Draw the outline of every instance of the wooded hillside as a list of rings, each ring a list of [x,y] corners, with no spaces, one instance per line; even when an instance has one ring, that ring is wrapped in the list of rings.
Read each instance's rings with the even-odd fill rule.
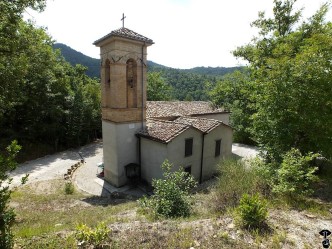
[[[182,100],[208,100],[208,93],[220,78],[226,74],[242,68],[240,67],[232,67],[228,68],[224,67],[197,67],[190,69],[177,69],[161,65],[151,61],[148,61],[148,73],[155,72],[159,72],[165,83],[171,86],[173,90],[171,93],[171,99]],[[100,60],[89,57],[71,48],[64,44],[58,43],[53,46],[56,49],[60,49],[63,56],[71,65],[81,64],[88,68],[86,73],[90,77],[99,77],[100,73]]]

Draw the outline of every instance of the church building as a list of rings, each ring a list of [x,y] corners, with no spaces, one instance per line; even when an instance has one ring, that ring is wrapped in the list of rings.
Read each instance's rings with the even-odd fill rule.
[[[134,176],[151,183],[153,178],[162,178],[161,164],[167,159],[174,165],[174,171],[181,166],[199,182],[209,179],[216,171],[216,165],[223,158],[231,156],[232,146],[232,129],[229,125],[229,112],[214,108],[209,102],[197,101],[147,101],[146,91],[147,57],[147,47],[155,43],[152,40],[124,27],[115,30],[93,43],[100,48],[101,63],[102,119],[104,168],[104,179],[116,187],[124,186]]]

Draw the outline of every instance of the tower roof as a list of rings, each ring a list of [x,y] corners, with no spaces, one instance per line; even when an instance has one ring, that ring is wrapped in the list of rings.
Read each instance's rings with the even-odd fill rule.
[[[133,31],[127,28],[126,28],[123,27],[113,31],[105,36],[95,41],[93,44],[97,46],[99,44],[107,39],[114,37],[118,37],[125,38],[133,40],[145,42],[150,45],[154,44],[153,40],[148,38]]]

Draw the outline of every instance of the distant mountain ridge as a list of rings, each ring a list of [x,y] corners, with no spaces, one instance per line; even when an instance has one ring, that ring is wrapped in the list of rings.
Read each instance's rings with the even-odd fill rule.
[[[147,61],[148,72],[158,72],[168,85],[172,86],[173,90],[171,98],[175,100],[209,100],[209,96],[208,93],[223,76],[236,70],[240,70],[244,67],[197,67],[190,69],[177,69],[165,66],[151,61]],[[54,49],[60,49],[62,54],[66,61],[67,61],[72,65],[80,64],[88,68],[86,74],[90,77],[95,77],[100,78],[100,60],[89,57],[80,52],[77,51],[64,44],[56,43],[54,45]]]
[[[64,44],[60,43],[55,43],[53,47],[55,49],[60,49],[63,56],[68,62],[72,65],[80,64],[85,66],[88,68],[87,75],[91,77],[100,77],[100,59],[96,59],[85,55]],[[191,69],[178,69],[165,66],[148,60],[147,65],[148,63],[148,71],[155,71],[171,69],[172,70],[177,70],[189,73],[193,73],[212,76],[222,76],[227,73],[233,72],[233,71],[241,69],[243,67],[195,67]]]
[[[55,43],[53,46],[54,49],[60,49],[62,55],[65,59],[68,62],[72,65],[75,66],[76,64],[80,64],[87,67],[88,68],[86,73],[89,77],[93,78],[95,77],[100,78],[100,59],[96,59],[85,55],[83,53],[79,52],[64,44],[60,43]]]

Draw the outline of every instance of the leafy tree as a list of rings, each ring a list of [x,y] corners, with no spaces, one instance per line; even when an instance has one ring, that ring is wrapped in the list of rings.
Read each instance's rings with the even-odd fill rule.
[[[22,15],[25,9],[29,7],[33,9],[41,11],[45,6],[45,0],[17,0],[13,1],[1,0],[0,3],[0,69],[1,73],[0,76],[0,121],[3,114],[3,108],[6,107],[10,108],[13,97],[18,87],[17,82],[25,71],[26,69],[26,60],[24,60],[24,54],[26,51],[26,39],[21,39],[21,32],[19,31],[22,24]]]
[[[151,72],[153,73],[148,73],[147,80],[147,99],[151,101],[164,101],[171,100],[172,98],[172,87],[166,83],[164,79],[161,77],[161,73],[155,72]]]
[[[6,249],[12,248],[14,243],[11,228],[15,218],[15,214],[13,209],[8,207],[11,195],[13,190],[10,189],[10,184],[12,180],[9,176],[8,173],[16,168],[17,164],[15,161],[15,157],[21,148],[15,140],[7,147],[7,151],[6,155],[0,155],[0,248]]]
[[[66,133],[68,146],[77,146],[92,140],[90,137],[95,138],[97,137],[96,133],[98,133],[101,129],[100,94],[100,85],[97,81],[86,76],[85,72],[86,68],[80,65],[76,65],[76,67],[72,68],[70,80],[71,87],[68,112],[70,115],[66,116],[66,120],[67,128]],[[85,138],[85,142],[81,140]]]
[[[1,14],[0,19],[0,41],[1,39],[0,48],[0,56],[9,56],[16,53],[22,53],[23,51],[22,44],[18,42],[15,42],[20,35],[17,31],[22,19],[22,15],[26,8],[31,8],[40,11],[44,9],[47,0],[10,0],[12,1],[4,0],[0,0],[0,10]]]
[[[22,13],[26,7],[42,10],[45,5],[45,1],[39,0],[19,0],[15,1],[0,1],[0,9],[5,11],[0,18],[0,111],[0,136],[3,138],[0,143],[0,149],[13,139],[19,139],[24,146],[24,151],[33,150],[36,157],[41,155],[37,151],[50,147],[54,150],[43,150],[47,153],[69,146],[77,146],[90,141],[101,135],[101,129],[100,90],[99,81],[88,78],[85,74],[86,68],[79,66],[73,67],[62,58],[59,51],[54,51],[52,38],[47,34],[43,28],[37,28],[33,23],[22,21]]]
[[[145,197],[140,199],[140,203],[141,207],[151,209],[155,216],[163,216],[168,218],[173,217],[185,217],[189,216],[191,211],[190,192],[196,185],[196,183],[192,176],[181,168],[177,171],[171,172],[172,166],[166,159],[162,165],[164,179],[153,179],[152,184],[154,191],[154,195],[149,199]]]
[[[294,1],[288,0],[284,1],[274,0],[274,18],[266,18],[263,12],[259,14],[259,19],[252,24],[260,30],[259,36],[250,43],[235,50],[233,55],[243,58],[249,62],[250,74],[255,85],[252,96],[255,103],[255,112],[251,117],[253,121],[253,127],[252,132],[256,141],[260,143],[272,158],[280,160],[282,155],[293,147],[297,148],[302,152],[316,151],[328,157],[332,157],[332,106],[331,102],[332,96],[331,80],[332,76],[332,64],[330,60],[332,53],[332,23],[323,21],[329,6],[325,4],[310,18],[301,24],[300,21],[301,11],[294,12],[293,7]]]
[[[303,157],[299,150],[293,148],[283,156],[283,160],[281,165],[277,172],[277,181],[273,187],[273,191],[280,194],[294,197],[299,196],[304,196],[312,193],[311,184],[319,179],[315,174],[318,168],[310,165],[317,156],[318,158],[318,154],[309,153]]]
[[[254,83],[251,81],[250,76],[248,72],[240,71],[235,71],[235,72],[225,75],[222,80],[218,81],[214,88],[209,92],[210,97],[213,103],[217,106],[223,107],[227,110],[231,111],[230,120],[231,125],[234,129],[234,141],[247,144],[251,144],[254,143],[251,138],[250,128],[252,128],[251,116],[255,111],[255,104],[251,97],[252,97],[254,87]]]

